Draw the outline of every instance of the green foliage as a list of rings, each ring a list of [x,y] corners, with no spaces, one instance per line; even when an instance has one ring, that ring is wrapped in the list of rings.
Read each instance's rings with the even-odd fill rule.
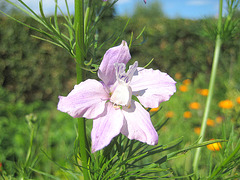
[[[60,158],[58,162],[62,164],[67,162],[66,154],[71,154],[72,150],[68,148],[72,145],[75,137],[74,125],[75,123],[71,118],[64,114],[57,112],[56,108],[56,104],[37,101],[27,104],[20,100],[16,101],[15,94],[9,92],[2,88],[0,88],[0,94],[1,98],[0,107],[0,162],[2,166],[0,174],[4,177],[19,177],[27,178],[39,176],[39,175],[34,174],[30,168],[36,168],[40,169],[46,173],[51,173],[51,171],[57,174],[57,167],[53,167],[49,162],[49,161],[42,152],[42,150],[48,152],[52,159],[56,160]]]
[[[240,44],[236,36],[239,32],[237,24],[239,14],[232,15],[237,20],[225,26],[227,31],[232,26],[235,31],[228,31],[233,38],[223,45],[212,110],[210,115],[213,119],[219,116],[224,118],[223,129],[220,123],[213,127],[208,127],[206,137],[218,139],[197,145],[197,136],[192,130],[200,124],[204,109],[191,110],[193,117],[189,119],[183,117],[183,112],[189,110],[189,103],[193,101],[199,101],[202,107],[206,99],[195,92],[197,88],[207,88],[212,61],[214,46],[216,19],[200,20],[170,19],[166,18],[157,4],[153,3],[150,9],[138,7],[130,21],[125,17],[113,17],[114,8],[110,10],[107,16],[100,15],[97,8],[93,10],[86,28],[92,34],[86,38],[88,48],[85,60],[85,69],[96,71],[102,56],[108,48],[124,39],[130,41],[132,61],[138,60],[141,66],[148,65],[153,68],[168,72],[172,77],[177,71],[185,78],[191,78],[193,84],[188,86],[188,93],[178,91],[169,102],[161,104],[165,107],[152,118],[160,132],[159,145],[154,148],[139,142],[129,140],[121,136],[116,137],[111,144],[102,151],[92,154],[89,172],[92,179],[128,179],[179,178],[189,178],[193,177],[191,164],[193,149],[215,142],[221,142],[223,147],[221,151],[210,153],[205,147],[200,164],[201,173],[203,178],[214,176],[218,178],[238,178],[239,168],[238,142],[239,136],[239,107],[235,106],[232,111],[221,110],[215,105],[221,100],[228,98],[232,100],[239,96],[240,86],[239,73],[240,57],[238,52]],[[40,41],[29,36],[40,36],[35,31],[9,20],[1,16],[0,37],[0,82],[3,88],[0,89],[1,100],[0,105],[0,161],[3,165],[1,175],[5,178],[20,177],[42,179],[48,178],[57,179],[78,179],[82,176],[81,172],[82,168],[79,164],[80,157],[74,144],[76,122],[66,114],[56,112],[57,95],[66,95],[72,88],[76,81],[75,76],[75,63],[67,53],[45,41]],[[61,26],[66,21],[71,24],[72,20],[67,17],[58,17],[56,16],[44,20],[45,28],[54,30],[59,34],[69,34],[67,40],[70,44],[70,54],[74,56],[72,30]],[[23,16],[18,16],[24,23],[39,29],[39,24],[32,20]],[[38,118],[36,123],[30,121],[30,129],[26,121],[26,116],[32,113]],[[168,111],[173,111],[175,115],[167,120],[163,114]],[[56,36],[49,36],[50,40],[61,45]],[[91,120],[88,125],[88,134],[90,134]],[[183,79],[177,81],[178,89]],[[87,77],[94,77],[94,74],[87,74]],[[206,26],[213,27],[209,32]],[[219,139],[228,139],[227,143]],[[100,18],[104,20],[99,24]],[[51,19],[54,25],[50,25]]]
[[[232,127],[232,131],[229,137],[228,143],[226,145],[223,150],[223,152],[221,155],[221,160],[215,168],[211,171],[210,172],[209,179],[219,179],[224,177],[226,179],[230,179],[239,178],[240,176],[240,175],[235,172],[236,171],[236,167],[239,166],[240,162],[240,152],[239,154],[240,148],[240,141],[237,134],[235,134],[234,130]]]
[[[227,73],[221,73],[217,76],[221,77],[215,87],[216,89],[213,100],[210,113],[205,136],[205,140],[207,141],[211,139],[223,139],[228,141],[221,142],[222,148],[218,151],[210,152],[210,150],[205,147],[202,148],[202,155],[200,161],[200,173],[201,179],[207,179],[208,175],[211,177],[211,175],[217,168],[221,169],[216,177],[221,178],[230,178],[239,175],[239,159],[238,152],[231,160],[227,160],[238,146],[240,128],[239,119],[239,105],[236,101],[236,99],[239,95],[239,89],[233,88],[231,87],[223,89],[218,87],[229,85],[229,79],[224,77]],[[177,80],[177,91],[173,97],[168,102],[162,103],[161,108],[162,109],[159,113],[152,117],[153,122],[159,122],[171,112],[169,119],[160,132],[159,137],[159,141],[162,145],[168,142],[181,136],[183,136],[183,142],[176,148],[183,151],[189,147],[196,145],[201,124],[201,120],[203,116],[203,112],[206,99],[206,96],[200,94],[199,91],[207,88],[206,74],[200,73],[196,78],[187,85],[184,76]],[[177,156],[167,162],[168,166],[173,168],[173,174],[178,177],[179,176],[190,175],[192,172],[192,165],[194,150],[181,153]],[[218,105],[219,102],[227,98],[233,102],[233,107],[230,109],[221,109]],[[198,102],[200,105],[199,109],[191,109],[189,104],[193,102]],[[185,92],[181,91],[181,88],[184,84],[187,87]],[[191,112],[191,117],[184,116],[185,112]],[[223,166],[224,162],[228,162]],[[173,152],[174,155],[177,152]],[[235,79],[236,77],[231,77]]]
[[[194,79],[200,72],[209,73],[212,65],[212,57],[214,46],[214,42],[204,36],[198,36],[204,31],[203,20],[192,21],[192,20],[157,18],[159,23],[151,23],[151,21],[147,21],[148,17],[135,18],[131,19],[126,28],[125,32],[121,33],[121,31],[126,24],[127,20],[126,18],[115,17],[114,20],[107,19],[107,21],[103,21],[98,27],[98,42],[102,42],[108,40],[104,44],[98,43],[97,51],[89,48],[89,53],[95,55],[92,61],[98,65],[102,56],[109,46],[112,46],[112,39],[120,35],[119,42],[123,39],[130,39],[132,32],[134,40],[140,34],[144,35],[133,41],[131,47],[132,61],[138,60],[141,66],[145,66],[153,57],[154,60],[149,67],[167,72],[172,75],[178,72]],[[67,53],[56,47],[46,42],[34,39],[30,35],[38,35],[34,31],[1,16],[0,39],[0,81],[2,86],[15,93],[17,98],[25,100],[29,102],[39,99],[57,101],[58,94],[65,94],[71,90],[75,81],[75,63]],[[231,67],[239,57],[238,50],[240,45],[238,40],[234,40],[224,45],[220,62],[220,74],[224,71],[233,71],[236,75],[240,72]],[[24,17],[20,17],[24,22],[33,26],[38,27],[39,25],[31,19]],[[86,63],[86,67],[96,69],[92,65],[87,63],[92,59],[87,59]],[[140,24],[146,24],[145,32],[141,33],[144,27]],[[59,23],[63,22],[63,18],[58,17]],[[87,74],[87,77],[97,77],[92,74]],[[138,45],[144,42],[140,48]],[[236,83],[240,80],[236,78]]]
[[[23,100],[27,102],[31,102],[35,100],[50,100],[57,101],[57,96],[61,93],[66,93],[73,87],[71,81],[75,82],[73,78],[74,74],[73,70],[75,65],[72,59],[64,52],[59,48],[52,45],[46,42],[37,40],[31,37],[34,33],[32,30],[24,27],[20,24],[14,22],[4,17],[1,17],[0,38],[0,77],[1,85],[10,91],[15,93],[15,98]],[[31,19],[24,17],[21,19],[27,23],[34,23]]]

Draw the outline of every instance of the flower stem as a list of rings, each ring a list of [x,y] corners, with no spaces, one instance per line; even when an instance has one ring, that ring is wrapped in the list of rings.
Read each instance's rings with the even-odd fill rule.
[[[34,137],[34,130],[32,126],[31,130],[30,139],[30,144],[28,150],[27,157],[26,155],[25,167],[28,168],[30,159],[32,154],[32,150]]]
[[[209,88],[209,92],[206,103],[204,113],[201,127],[201,131],[199,137],[199,143],[202,143],[204,138],[205,132],[207,125],[207,120],[210,109],[211,102],[213,94],[215,81],[216,77],[217,68],[218,64],[221,46],[222,43],[221,38],[222,20],[222,11],[223,1],[221,0],[219,0],[219,9],[218,28],[218,33],[216,38],[215,49],[214,53],[213,62],[210,80]],[[201,149],[202,148],[197,148],[196,151],[193,164],[193,169],[196,174],[197,177],[198,175],[198,166]]]
[[[83,65],[84,59],[84,4],[83,0],[75,0],[75,12],[74,27],[75,31],[76,49],[76,55],[75,59],[77,64],[76,65],[77,80],[77,84],[79,84],[83,79],[83,69],[80,67]]]
[[[82,67],[84,62],[85,49],[84,40],[84,0],[75,0],[75,12],[74,27],[75,31],[76,49],[76,66],[77,80],[77,84],[78,84],[83,81],[83,71]],[[83,118],[79,118],[78,121],[78,137],[80,153],[81,161],[82,165],[82,169],[84,180],[88,180],[89,179],[88,170],[89,151],[87,143],[85,119]]]

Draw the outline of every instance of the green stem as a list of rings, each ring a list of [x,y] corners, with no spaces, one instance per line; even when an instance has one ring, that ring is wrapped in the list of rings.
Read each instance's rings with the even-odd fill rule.
[[[84,42],[84,0],[75,0],[75,12],[74,27],[75,31],[76,47],[76,66],[77,80],[77,84],[78,84],[83,81],[83,71],[82,67],[84,62],[85,49]],[[89,179],[88,170],[89,151],[87,143],[85,119],[83,118],[79,118],[78,121],[78,137],[80,153],[82,169],[84,179],[87,180]]]
[[[77,84],[78,84],[83,81],[83,71],[81,67],[83,65],[84,59],[84,4],[83,0],[75,0],[75,12],[74,27],[75,31],[76,49],[76,55],[75,59],[77,64],[76,65],[77,80]]]
[[[225,166],[225,165],[231,161],[233,157],[237,154],[240,149],[240,142],[238,145],[232,153],[228,156],[226,160],[222,162],[220,166],[213,172],[210,179],[214,178]]]
[[[26,155],[25,167],[28,168],[30,159],[32,153],[32,149],[34,136],[34,130],[32,126],[31,130],[30,139],[30,144],[28,150],[27,157]]]
[[[207,120],[210,109],[211,102],[213,94],[215,81],[216,77],[217,68],[218,64],[221,46],[222,43],[221,38],[222,19],[222,7],[223,3],[222,0],[218,0],[220,1],[219,8],[218,30],[218,33],[216,39],[215,50],[214,55],[212,68],[210,80],[209,89],[209,93],[207,99],[204,113],[201,127],[201,131],[199,137],[199,144],[203,142],[204,137],[207,125]],[[198,176],[198,166],[201,149],[202,148],[198,148],[196,151],[193,164],[193,169],[197,176]]]

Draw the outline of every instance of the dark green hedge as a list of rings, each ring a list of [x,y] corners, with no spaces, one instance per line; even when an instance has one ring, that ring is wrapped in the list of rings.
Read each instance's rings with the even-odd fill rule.
[[[35,100],[49,100],[57,102],[57,95],[66,95],[72,88],[75,83],[75,62],[65,50],[43,41],[31,37],[31,35],[39,35],[31,30],[5,17],[0,17],[0,82],[3,87],[10,91],[15,93],[16,99],[20,99],[26,102],[31,102]],[[153,58],[155,59],[150,67],[159,69],[168,73],[173,76],[177,72],[192,78],[196,77],[198,73],[210,73],[214,48],[214,38],[206,37],[202,35],[205,27],[204,20],[196,20],[198,21],[179,19],[170,19],[163,17],[152,17],[151,21],[146,17],[133,17],[130,22],[124,33],[121,34],[118,44],[124,39],[130,41],[130,35],[133,31],[135,39],[146,24],[146,29],[144,33],[145,42],[139,46],[143,38],[134,41],[131,49],[132,61],[138,60],[141,66],[145,65]],[[102,49],[97,52],[97,60],[102,56],[112,43],[114,38],[120,33],[125,25],[127,18],[123,17],[116,17],[113,19],[108,19],[99,24],[99,44],[108,39]],[[238,53],[240,45],[239,41],[235,40],[230,43],[223,46],[221,60],[220,71],[229,71],[228,65],[240,60]],[[29,18],[21,17],[21,20],[38,28],[38,24]],[[230,53],[233,58],[230,61]],[[211,22],[215,23],[214,18]]]
[[[75,64],[68,54],[60,48],[43,41],[41,41],[30,36],[36,33],[24,26],[6,18],[1,17],[0,22],[1,22],[0,31],[0,82],[2,86],[10,91],[15,92],[17,99],[22,99],[25,101],[33,101],[37,99],[46,100],[56,100],[58,94],[63,93],[72,88],[73,83],[71,78],[73,78],[75,73]],[[20,18],[25,22],[34,26],[38,25],[29,18]]]

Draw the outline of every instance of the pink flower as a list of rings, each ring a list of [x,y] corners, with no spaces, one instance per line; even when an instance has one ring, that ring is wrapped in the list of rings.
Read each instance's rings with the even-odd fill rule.
[[[82,117],[89,119],[93,119],[93,128],[91,133],[92,143],[92,152],[98,151],[108,145],[112,139],[120,133],[126,136],[130,139],[135,139],[150,145],[156,145],[158,142],[158,135],[151,122],[150,115],[142,106],[142,105],[147,108],[157,108],[161,102],[169,100],[170,96],[176,91],[175,82],[170,76],[157,70],[140,68],[137,61],[125,72],[126,64],[131,58],[126,41],[122,41],[121,45],[109,49],[105,54],[98,70],[98,76],[102,81],[98,81],[93,79],[89,79],[75,86],[73,90],[69,93],[67,97],[59,96],[58,110],[65,112],[75,118]],[[139,102],[133,100],[131,96],[135,96],[138,98]]]

